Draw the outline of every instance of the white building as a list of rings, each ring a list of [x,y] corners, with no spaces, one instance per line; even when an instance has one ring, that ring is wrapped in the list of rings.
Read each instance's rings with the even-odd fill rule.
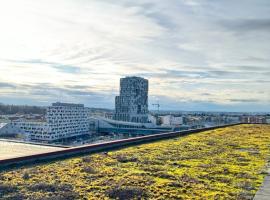
[[[17,127],[18,131],[19,129],[18,133],[25,135],[25,138],[29,140],[45,140],[49,141],[51,137],[49,136],[50,130],[48,124],[45,122],[41,122],[23,121],[14,121],[10,123],[13,127]]]
[[[103,117],[94,117],[89,119],[90,121],[90,125],[91,131],[96,131],[104,133],[126,133],[131,134],[129,133],[136,134],[141,134],[146,135],[164,132],[168,132],[173,131],[173,127],[159,126],[156,125],[152,123],[141,123],[131,122],[121,121],[110,119]]]
[[[15,125],[12,123],[0,123],[0,136],[5,136],[18,134],[20,133],[20,129]]]
[[[147,123],[148,121],[148,80],[138,77],[128,77],[124,78],[120,78],[120,95],[115,97],[115,110],[114,119],[116,120],[129,122],[142,123]]]
[[[161,121],[162,125],[168,125],[175,126],[183,124],[183,117],[176,117],[172,115],[165,115],[167,116],[163,116],[159,117],[161,118]]]
[[[148,119],[152,124],[157,125],[157,118],[154,116],[150,114],[148,115]]]
[[[90,118],[91,123],[92,122],[95,122],[96,129],[98,125],[98,128],[138,128],[151,129],[158,128],[158,126],[152,123],[143,123],[129,122],[116,120],[110,119],[103,117],[94,117]]]
[[[13,125],[19,128],[21,132],[27,134],[28,138],[32,140],[36,140],[51,141],[81,135],[88,133],[89,129],[89,123],[87,119],[87,113],[85,108],[83,104],[74,104],[62,103],[58,102],[52,104],[52,106],[47,107],[46,118],[46,122],[34,122],[20,121],[12,122]]]

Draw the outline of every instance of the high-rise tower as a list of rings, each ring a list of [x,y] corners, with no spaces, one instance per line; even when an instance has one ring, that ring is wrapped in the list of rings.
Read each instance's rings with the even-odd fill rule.
[[[143,123],[147,123],[148,121],[148,80],[140,77],[128,77],[124,78],[120,78],[120,95],[115,97],[115,113],[114,118],[115,120],[132,122]]]

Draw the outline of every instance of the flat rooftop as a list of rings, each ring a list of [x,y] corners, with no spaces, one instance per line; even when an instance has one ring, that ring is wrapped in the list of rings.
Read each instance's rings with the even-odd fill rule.
[[[61,147],[46,146],[40,145],[30,144],[15,142],[0,140],[0,160],[6,159],[19,157],[24,156],[37,154],[42,153],[51,152],[62,149]]]
[[[67,200],[72,194],[74,199],[183,199],[252,199],[262,184],[266,175],[267,165],[270,153],[270,125],[249,125],[240,125],[199,132],[195,134],[128,147],[104,153],[98,153],[64,159],[58,161],[12,169],[0,172],[2,188],[13,188],[2,194],[4,199],[41,199],[56,197]],[[270,193],[267,178],[264,186],[258,197],[267,197],[264,192]]]

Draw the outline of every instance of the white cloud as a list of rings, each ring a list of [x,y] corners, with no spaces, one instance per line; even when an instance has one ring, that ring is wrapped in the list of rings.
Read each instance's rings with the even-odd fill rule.
[[[245,9],[238,9],[243,6],[243,0],[237,2],[230,0],[215,1],[205,0],[181,0],[163,1],[141,0],[135,1],[121,0],[114,2],[107,0],[100,1],[70,0],[50,0],[46,1],[38,0],[0,0],[0,82],[18,85],[27,84],[32,86],[47,83],[57,88],[67,88],[67,85],[80,85],[89,86],[88,92],[95,92],[105,94],[115,93],[118,89],[119,78],[126,75],[143,75],[150,79],[150,92],[152,96],[162,95],[178,102],[180,98],[189,101],[195,101],[199,99],[205,102],[213,102],[217,104],[236,104],[238,99],[248,99],[250,92],[258,102],[269,104],[270,97],[267,89],[270,85],[267,81],[270,73],[268,56],[270,52],[270,40],[268,24],[270,17],[270,3],[265,0],[260,0],[255,3],[251,0],[245,1]],[[11,98],[18,95],[18,90],[11,88],[0,88],[0,94],[6,98]],[[46,95],[37,97],[28,86],[29,98],[42,98],[46,99]]]

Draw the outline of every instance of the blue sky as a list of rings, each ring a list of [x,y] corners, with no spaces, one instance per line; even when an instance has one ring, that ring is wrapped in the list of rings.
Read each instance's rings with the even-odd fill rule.
[[[116,1],[105,0],[0,0],[0,103],[47,105],[55,101],[82,103],[90,107],[99,107],[114,108],[114,96],[118,94],[119,86],[119,81],[121,77],[134,75],[148,78],[150,82],[149,101],[150,108],[152,103],[160,102],[162,109],[185,110],[234,111],[270,111],[270,0],[167,0],[120,0]]]

